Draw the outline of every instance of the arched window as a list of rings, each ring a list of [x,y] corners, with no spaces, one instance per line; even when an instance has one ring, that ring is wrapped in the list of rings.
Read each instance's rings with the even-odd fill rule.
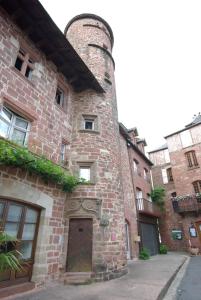
[[[195,152],[194,150],[190,151],[189,151],[185,153],[185,154],[187,161],[189,169],[190,168],[198,166],[198,163]]]
[[[194,188],[195,193],[201,193],[201,180],[197,180],[199,181],[195,181],[192,183]]]

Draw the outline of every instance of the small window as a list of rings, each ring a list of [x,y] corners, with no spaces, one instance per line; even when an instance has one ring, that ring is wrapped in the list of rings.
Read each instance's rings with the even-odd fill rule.
[[[172,170],[173,169],[169,168],[165,171],[167,171],[168,182],[173,182],[173,179]]]
[[[3,107],[0,111],[0,135],[21,145],[26,145],[29,131],[30,127],[30,123],[26,120],[17,114],[5,107]]]
[[[91,170],[90,166],[80,166],[79,173],[80,180],[81,179],[83,179],[87,181],[90,181],[91,177]]]
[[[55,98],[57,104],[63,108],[64,108],[64,94],[63,90],[58,87],[56,91],[56,95]]]
[[[23,75],[29,79],[31,79],[33,70],[34,69],[34,65],[33,61],[30,57],[29,53],[27,53],[21,49],[20,49],[17,57],[15,63],[15,68],[20,71]]]
[[[144,179],[148,181],[149,179],[149,173],[147,169],[145,167],[144,170]]]
[[[64,143],[62,143],[61,146],[60,158],[60,162],[63,164],[65,161],[66,148],[66,144]]]
[[[189,169],[190,168],[197,167],[198,165],[198,163],[195,151],[193,150],[194,151],[190,151],[186,153],[185,154],[188,164]]]
[[[138,161],[134,160],[133,159],[133,164],[134,172],[137,173],[138,169],[138,163],[139,165]]]
[[[142,199],[143,198],[143,194],[141,189],[137,187],[136,190],[136,198],[138,199]]]
[[[201,180],[197,180],[199,181],[196,181],[192,183],[194,188],[194,192],[197,193],[201,193]]]
[[[92,130],[94,130],[94,120],[89,120],[85,119],[85,129]]]
[[[80,130],[88,132],[91,131],[97,133],[98,131],[98,117],[93,115],[82,115],[81,120],[81,125],[80,123],[81,127]]]

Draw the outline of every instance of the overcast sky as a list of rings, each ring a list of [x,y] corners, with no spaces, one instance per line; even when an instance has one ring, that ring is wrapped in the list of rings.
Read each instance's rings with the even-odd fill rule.
[[[114,34],[114,47],[113,54],[116,64],[115,72],[119,119],[127,128],[136,126],[141,137],[146,138],[149,151],[165,143],[163,136],[180,129],[192,121],[194,115],[201,111],[201,0],[195,0],[157,0],[126,0],[122,1],[108,0],[75,0],[71,1],[63,0],[39,0],[62,32],[68,21],[76,15],[82,13],[94,13],[105,19],[110,25]]]

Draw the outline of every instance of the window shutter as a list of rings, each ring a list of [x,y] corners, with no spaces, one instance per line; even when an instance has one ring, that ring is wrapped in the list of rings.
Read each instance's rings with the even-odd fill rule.
[[[163,169],[161,170],[162,172],[163,183],[166,184],[168,183],[168,178],[166,169]]]

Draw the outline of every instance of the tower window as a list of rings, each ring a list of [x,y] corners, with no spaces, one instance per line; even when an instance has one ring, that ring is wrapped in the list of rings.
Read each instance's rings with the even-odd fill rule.
[[[81,118],[80,127],[80,131],[84,132],[99,133],[99,127],[98,120],[98,116],[94,115],[82,115]]]
[[[85,119],[85,129],[92,130],[94,130],[94,120],[89,120]]]
[[[56,91],[55,99],[57,104],[61,107],[64,108],[64,94],[63,90],[58,87]]]
[[[83,179],[87,181],[90,181],[91,177],[91,170],[90,166],[80,166],[79,172],[79,176],[82,180]]]

